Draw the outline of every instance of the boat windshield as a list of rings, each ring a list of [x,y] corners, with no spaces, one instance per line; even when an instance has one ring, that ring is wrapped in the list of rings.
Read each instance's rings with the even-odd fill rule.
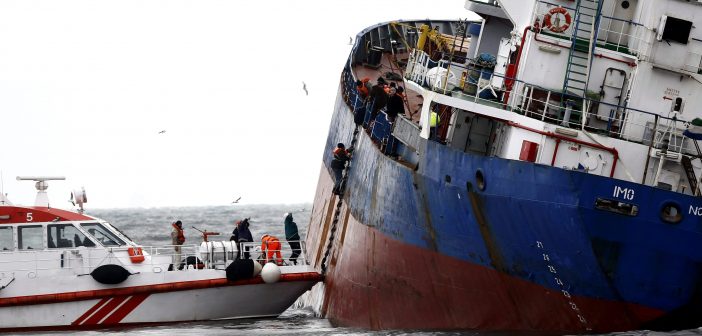
[[[81,223],[81,226],[92,236],[105,247],[118,246],[122,246],[126,245],[126,243],[105,227],[101,224],[97,223]]]

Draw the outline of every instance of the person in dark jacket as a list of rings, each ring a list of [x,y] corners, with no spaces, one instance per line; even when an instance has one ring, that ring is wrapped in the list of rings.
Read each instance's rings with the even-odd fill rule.
[[[385,80],[380,76],[376,85],[372,87],[369,96],[369,101],[373,103],[370,119],[370,123],[373,123],[378,113],[382,108],[386,106],[388,99],[388,95],[385,90],[386,84]]]
[[[333,193],[337,195],[341,194],[341,185],[343,177],[343,172],[346,166],[346,162],[350,160],[350,152],[345,149],[345,145],[342,143],[338,143],[336,148],[333,151],[333,158],[331,162],[331,167],[334,174],[335,182],[333,190]]]
[[[402,93],[403,90],[401,86],[396,89],[390,89],[390,96],[387,105],[387,110],[386,110],[389,122],[394,122],[397,116],[404,114],[404,103]]]
[[[286,213],[285,216],[284,223],[285,233],[286,239],[291,247],[292,253],[289,259],[291,263],[297,265],[297,259],[301,252],[300,241],[299,243],[300,238],[297,225],[293,220],[292,213]]]
[[[240,258],[240,253],[239,249],[240,247],[240,243],[253,242],[252,234],[249,229],[249,219],[245,218],[236,222],[236,227],[233,231],[230,240],[237,242],[237,259]],[[249,259],[248,246],[244,254],[244,259]]]

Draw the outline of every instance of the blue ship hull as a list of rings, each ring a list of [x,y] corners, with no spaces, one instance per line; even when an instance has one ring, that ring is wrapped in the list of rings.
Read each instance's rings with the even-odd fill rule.
[[[615,179],[542,165],[460,152],[437,142],[421,140],[417,166],[401,163],[383,154],[366,133],[361,131],[358,137],[343,200],[347,217],[331,253],[335,258],[329,267],[325,309],[328,318],[341,324],[379,329],[396,328],[470,329],[572,332],[609,331],[642,328],[670,330],[701,326],[700,265],[702,259],[700,210],[701,203],[698,198]],[[372,301],[385,301],[405,295],[396,293],[388,299],[376,284],[390,275],[359,269],[358,263],[368,262],[380,269],[390,269],[398,263],[422,273],[422,266],[413,265],[402,257],[406,249],[459,263],[459,269],[442,269],[446,276],[470,279],[466,271],[474,269],[499,275],[503,283],[481,283],[479,290],[502,292],[516,303],[515,292],[528,290],[532,303],[544,298],[544,305],[558,302],[558,307],[532,305],[507,309],[504,302],[493,302],[489,299],[452,304],[446,308],[461,311],[479,304],[487,310],[516,310],[520,315],[537,316],[530,321],[518,318],[508,325],[493,322],[482,315],[474,322],[466,315],[466,323],[450,322],[439,325],[399,319],[386,317],[383,313],[368,311],[368,315],[345,308],[334,300],[354,300],[353,296],[370,296]],[[328,238],[329,212],[323,210],[336,200],[322,181],[331,178],[330,155],[325,155],[308,241],[321,252]],[[345,103],[342,92],[338,99],[326,146],[329,153],[337,142],[351,143],[355,128],[353,107]],[[390,242],[397,253],[380,255],[364,237],[352,237],[369,233]],[[420,297],[413,301],[399,300],[391,309],[403,311],[429,302]],[[677,224],[662,220],[662,209],[673,204],[680,212]],[[367,287],[354,283],[344,272],[365,272]],[[344,253],[362,254],[361,262],[344,258]],[[425,286],[438,288],[443,285],[432,283]]]

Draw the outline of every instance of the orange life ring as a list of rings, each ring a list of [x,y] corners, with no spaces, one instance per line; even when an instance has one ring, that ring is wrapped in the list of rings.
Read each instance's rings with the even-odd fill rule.
[[[543,22],[545,27],[551,31],[557,33],[561,33],[568,29],[572,22],[572,18],[569,12],[565,8],[561,7],[555,7],[550,9],[548,13],[544,16]],[[552,20],[552,15],[559,14],[564,15],[564,24],[558,16],[555,17],[555,20]]]
[[[145,256],[143,255],[143,251],[141,247],[129,247],[128,250],[129,255],[132,263],[140,263],[144,261],[145,260]]]

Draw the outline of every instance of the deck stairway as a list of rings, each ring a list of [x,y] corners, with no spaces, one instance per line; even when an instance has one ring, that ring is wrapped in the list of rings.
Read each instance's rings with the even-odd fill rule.
[[[563,88],[563,100],[568,100],[585,97],[587,89],[589,70],[591,64],[599,22],[599,15],[601,11],[601,4],[602,0],[577,0],[571,39],[572,43],[569,53]]]

